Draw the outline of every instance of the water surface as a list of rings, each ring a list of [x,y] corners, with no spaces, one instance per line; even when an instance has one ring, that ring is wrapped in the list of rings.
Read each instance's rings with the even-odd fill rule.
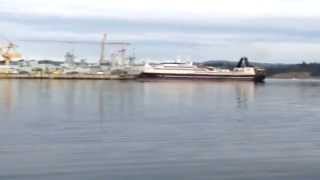
[[[106,81],[23,80],[0,80],[0,179],[30,180],[41,179],[68,180],[72,179],[83,180],[121,179],[140,180],[197,180],[226,179],[261,180],[274,179],[289,180],[312,180],[320,178],[320,96],[320,81],[312,80],[269,80],[264,84],[256,84],[249,82],[208,82],[176,81],[164,82]]]

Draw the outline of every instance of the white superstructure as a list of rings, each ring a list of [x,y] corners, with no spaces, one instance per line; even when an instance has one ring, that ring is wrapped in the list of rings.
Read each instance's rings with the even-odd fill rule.
[[[170,74],[182,74],[180,75],[187,74],[191,74],[198,75],[196,74],[203,75],[201,74],[226,75],[255,75],[255,68],[253,67],[246,67],[234,68],[233,70],[217,68],[213,67],[199,67],[190,63],[187,64],[183,63],[163,63],[165,64],[160,64],[154,65],[146,64],[144,67],[143,72],[145,73],[149,73]]]

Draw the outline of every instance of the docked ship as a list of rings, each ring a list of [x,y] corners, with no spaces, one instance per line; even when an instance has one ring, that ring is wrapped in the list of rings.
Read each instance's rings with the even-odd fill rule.
[[[148,79],[160,78],[163,79],[192,79],[215,80],[243,80],[248,81],[263,82],[265,78],[265,70],[261,68],[256,67],[250,64],[247,57],[242,57],[238,63],[237,66],[232,69],[228,69],[209,66],[199,66],[192,63],[180,63],[178,62],[172,63],[150,64],[146,63],[139,78]]]

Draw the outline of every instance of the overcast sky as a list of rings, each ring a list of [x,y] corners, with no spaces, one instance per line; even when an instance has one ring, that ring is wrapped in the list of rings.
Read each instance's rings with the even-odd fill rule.
[[[252,61],[267,62],[277,62],[286,63],[306,61],[310,62],[315,61],[320,62],[320,1],[314,0],[191,0],[88,0],[9,0],[0,0],[0,42],[6,37],[20,45],[19,50],[28,58],[63,58],[64,52],[73,49],[79,58],[97,59],[99,55],[99,45],[68,45],[48,43],[30,43],[20,42],[21,39],[81,40],[100,40],[103,32],[108,32],[108,40],[132,41],[131,54],[135,48],[135,55],[140,59],[155,59],[159,60],[172,59],[179,57],[201,61],[212,59],[219,59],[236,60],[243,56],[248,56]]]

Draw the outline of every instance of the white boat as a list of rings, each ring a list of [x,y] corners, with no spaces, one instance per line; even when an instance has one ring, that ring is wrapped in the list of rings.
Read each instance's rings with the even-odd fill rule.
[[[218,80],[248,80],[258,82],[263,82],[265,78],[265,70],[260,68],[255,67],[250,65],[247,58],[243,56],[240,60],[237,66],[231,70],[208,66],[198,66],[191,63],[167,63],[153,64],[153,65],[146,63],[143,70],[139,77],[142,78],[152,78],[175,79],[195,79]]]

